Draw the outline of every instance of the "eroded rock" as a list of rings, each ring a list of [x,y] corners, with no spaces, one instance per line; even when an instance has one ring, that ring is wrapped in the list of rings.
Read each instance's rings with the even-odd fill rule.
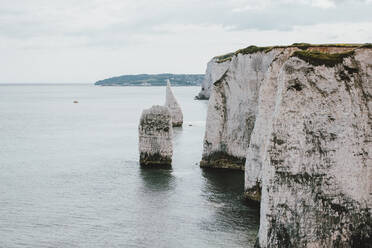
[[[319,45],[299,44],[286,47],[270,47],[266,48],[250,47],[238,51],[222,59],[229,61],[229,68],[213,85],[209,102],[203,156],[201,166],[242,169],[243,157],[245,160],[245,183],[246,195],[250,200],[261,201],[261,217],[257,246],[262,247],[372,247],[372,156],[372,47],[353,45]]]
[[[265,76],[269,66],[276,55],[281,52],[278,50],[273,50],[267,53],[261,52],[247,55],[239,54],[233,57],[228,61],[221,63],[229,63],[229,67],[213,85],[211,96],[209,100],[205,135],[203,148],[203,156],[200,165],[203,167],[224,168],[244,170],[244,166],[252,132],[256,118],[258,105],[258,95],[261,83]]]
[[[274,109],[263,155],[261,176],[262,184],[261,216],[259,238],[260,247],[372,247],[372,220],[371,216],[372,180],[372,121],[371,117],[372,73],[372,49],[357,49],[349,55],[338,56],[342,59],[324,61],[312,58],[318,54],[304,54],[310,57],[291,56],[284,64],[277,79],[277,88]]]
[[[167,80],[166,95],[166,99],[165,106],[169,108],[171,114],[172,120],[172,124],[174,127],[178,127],[182,126],[183,122],[183,114],[181,108],[176,99],[173,93],[171,87],[170,82],[171,81]]]
[[[171,166],[172,160],[173,149],[172,144],[172,137],[173,133],[172,124],[172,120],[170,111],[168,107],[155,105],[150,108],[143,111],[140,119],[139,130],[139,141],[140,163],[143,166]]]

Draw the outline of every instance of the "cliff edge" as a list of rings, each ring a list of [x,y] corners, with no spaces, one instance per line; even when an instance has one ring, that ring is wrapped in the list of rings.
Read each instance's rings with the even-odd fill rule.
[[[295,44],[290,46],[264,47],[248,47],[223,58],[222,62],[229,63],[227,70],[213,85],[209,102],[203,155],[201,166],[224,168],[245,169],[245,181],[246,195],[249,199],[261,202],[261,216],[257,247],[372,247],[372,112],[372,45],[321,45]]]
[[[229,61],[220,61],[219,57],[214,57],[208,62],[207,67],[204,78],[201,84],[201,90],[195,98],[195,99],[200,100],[208,100],[210,97],[211,92],[214,81],[215,82],[225,73],[229,65]]]

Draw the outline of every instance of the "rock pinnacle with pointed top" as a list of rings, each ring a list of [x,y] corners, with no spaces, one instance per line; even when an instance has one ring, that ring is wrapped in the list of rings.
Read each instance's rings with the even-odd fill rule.
[[[166,95],[166,99],[165,106],[169,108],[172,118],[172,124],[175,128],[176,127],[182,126],[183,122],[183,116],[181,108],[176,99],[172,91],[171,87],[170,80],[167,80]]]

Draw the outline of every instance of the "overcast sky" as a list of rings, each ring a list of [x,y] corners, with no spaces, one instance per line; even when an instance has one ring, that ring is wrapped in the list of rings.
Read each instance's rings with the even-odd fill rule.
[[[208,61],[214,56],[230,52],[249,45],[283,45],[297,42],[320,43],[361,43],[372,42],[372,0],[104,0],[0,0],[0,83],[25,82],[55,83],[62,82],[76,82],[91,83],[108,77],[126,74],[151,73],[204,73]]]

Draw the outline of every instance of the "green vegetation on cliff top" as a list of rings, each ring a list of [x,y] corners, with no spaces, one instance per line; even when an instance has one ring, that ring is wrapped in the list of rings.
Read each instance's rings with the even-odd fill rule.
[[[317,66],[322,65],[329,67],[335,66],[337,64],[342,63],[343,59],[354,54],[354,50],[342,53],[333,53],[335,54],[324,53],[316,51],[300,50],[302,51],[295,51],[292,56],[297,57],[309,63],[310,64]]]
[[[219,56],[213,58],[217,59],[217,63],[222,63],[231,60],[233,56],[235,56],[239,54],[252,54],[258,52],[262,52],[266,53],[271,51],[272,49],[279,48],[286,48],[295,47],[305,51],[309,48],[314,47],[314,48],[319,47],[334,47],[357,48],[372,48],[372,44],[371,43],[361,44],[319,44],[299,43],[294,43],[294,44],[287,46],[274,46],[258,47],[253,45],[242,49],[240,49],[235,52]],[[310,57],[315,57],[317,58],[321,57],[326,58],[328,54],[319,52],[317,53],[320,53]],[[326,54],[323,56],[319,55],[321,54]],[[310,56],[301,56],[303,57],[308,57]],[[301,55],[300,55],[296,57],[300,57]],[[338,57],[340,56],[336,56],[334,57]],[[330,59],[333,60],[335,59]]]

